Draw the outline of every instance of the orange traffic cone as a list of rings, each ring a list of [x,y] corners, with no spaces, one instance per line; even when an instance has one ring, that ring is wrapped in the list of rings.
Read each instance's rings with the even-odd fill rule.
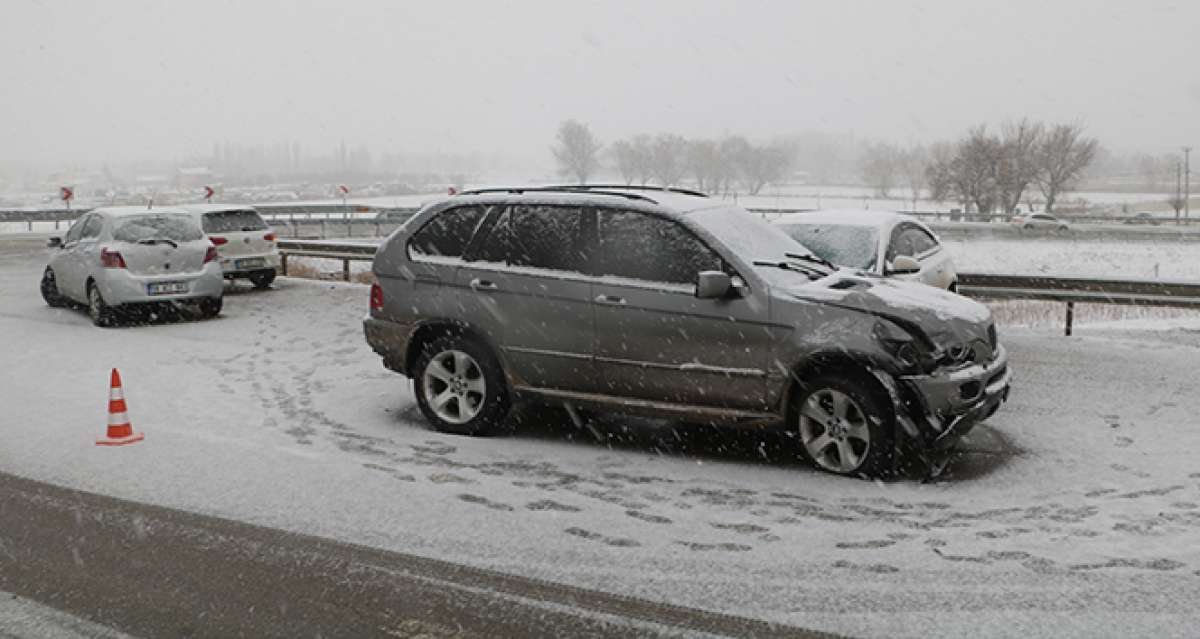
[[[115,446],[135,443],[144,439],[144,435],[133,431],[128,415],[119,373],[114,367],[111,374],[110,394],[108,414],[107,437],[95,440],[97,445]]]

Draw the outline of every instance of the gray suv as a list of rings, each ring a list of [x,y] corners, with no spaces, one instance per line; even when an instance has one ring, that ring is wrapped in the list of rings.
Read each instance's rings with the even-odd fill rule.
[[[412,378],[420,409],[437,430],[474,435],[496,430],[515,399],[531,399],[575,408],[606,409],[733,426],[782,427],[798,453],[828,472],[865,476],[890,476],[912,459],[936,474],[961,436],[995,412],[1008,395],[1011,376],[988,309],[956,294],[832,266],[774,227],[736,206],[687,191],[628,187],[547,187],[469,191],[427,206],[383,242],[372,267],[376,278],[364,327],[366,339],[388,368]]]

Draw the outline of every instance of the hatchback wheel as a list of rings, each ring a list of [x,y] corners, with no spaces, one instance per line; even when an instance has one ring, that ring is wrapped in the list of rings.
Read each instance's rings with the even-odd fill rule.
[[[252,273],[249,275],[249,279],[256,289],[266,289],[275,279],[277,273],[273,270],[266,270]]]
[[[42,296],[47,305],[51,307],[62,307],[66,305],[67,301],[61,294],[58,289],[55,275],[52,269],[48,267],[44,272],[40,287]]]
[[[482,435],[495,431],[506,416],[509,404],[503,374],[498,360],[487,347],[473,340],[458,336],[450,336],[435,340],[426,345],[417,363],[414,384],[419,406],[425,416],[437,430],[459,434]]]
[[[95,326],[106,327],[112,326],[115,322],[115,309],[106,303],[98,287],[95,283],[89,282],[88,289],[88,313]]]
[[[792,417],[802,455],[824,470],[842,475],[884,476],[890,471],[894,454],[893,413],[885,397],[874,391],[873,386],[852,376],[830,375],[815,379],[805,385],[793,407]]]

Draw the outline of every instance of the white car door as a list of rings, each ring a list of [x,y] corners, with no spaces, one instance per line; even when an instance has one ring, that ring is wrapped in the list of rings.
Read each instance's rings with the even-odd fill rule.
[[[82,302],[84,298],[82,287],[86,277],[83,271],[83,263],[79,255],[81,237],[88,222],[96,216],[92,214],[86,214],[73,224],[64,237],[62,246],[51,259],[50,266],[55,273],[56,283],[60,293],[72,300]]]

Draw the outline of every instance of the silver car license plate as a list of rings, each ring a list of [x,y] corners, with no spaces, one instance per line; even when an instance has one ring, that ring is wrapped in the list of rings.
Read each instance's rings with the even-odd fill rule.
[[[147,285],[149,295],[160,295],[186,293],[188,290],[188,284],[185,282],[156,282]]]
[[[265,266],[265,260],[262,258],[248,258],[246,259],[235,260],[234,264],[235,268],[239,269],[260,268]]]

